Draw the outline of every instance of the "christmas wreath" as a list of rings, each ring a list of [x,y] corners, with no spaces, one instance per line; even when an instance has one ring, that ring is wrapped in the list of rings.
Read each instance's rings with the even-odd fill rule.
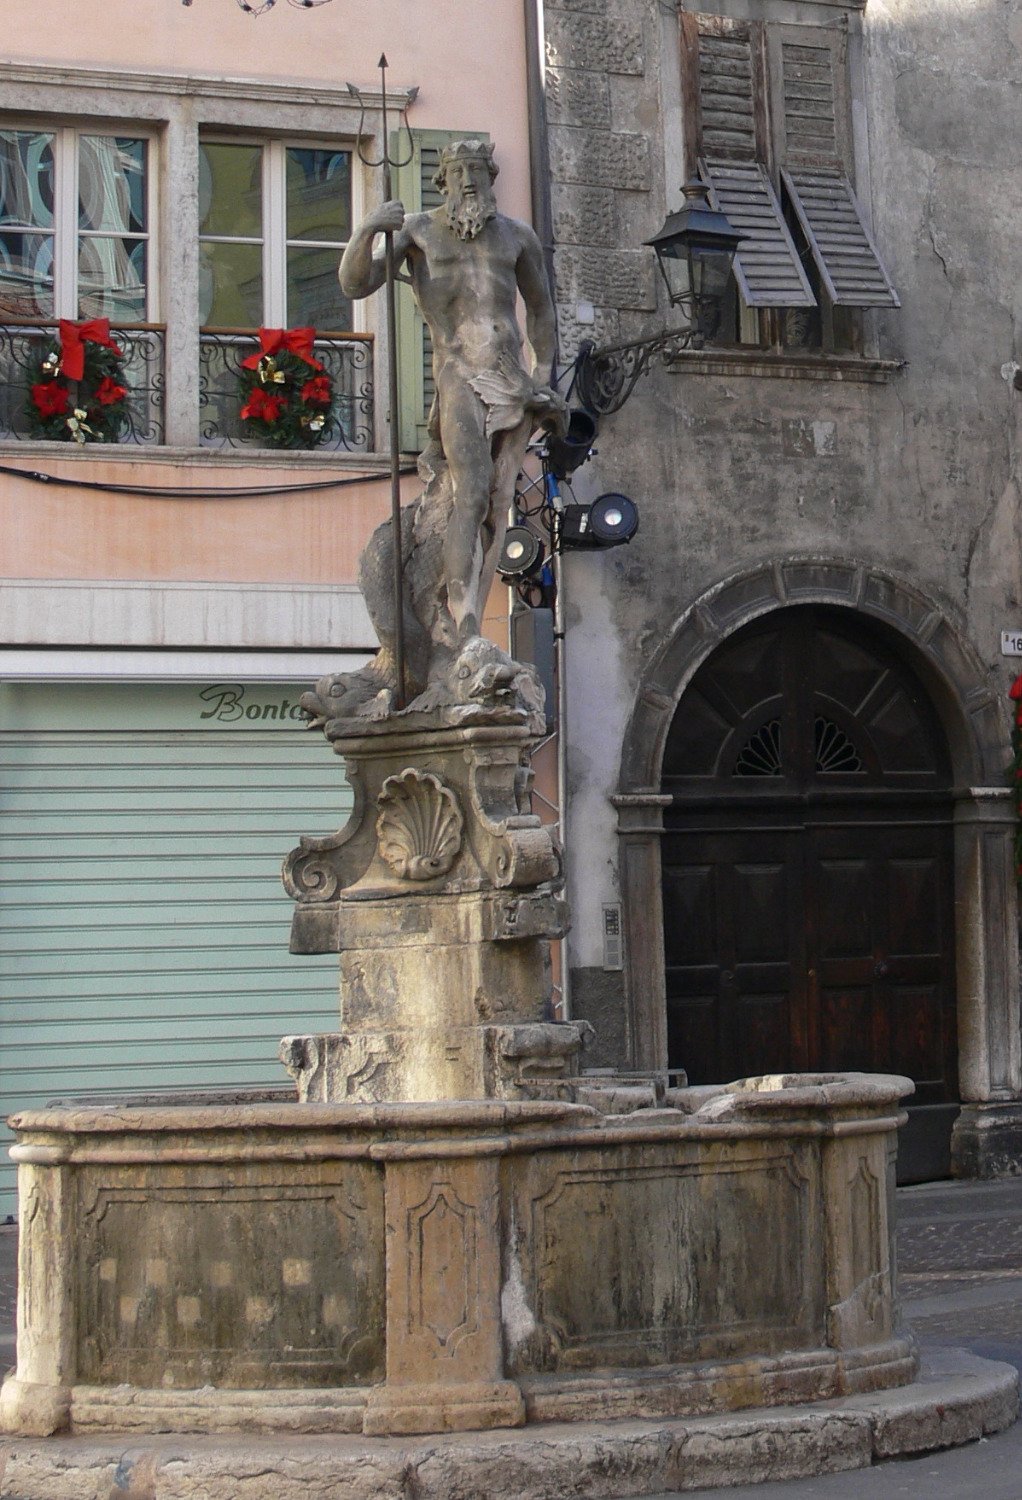
[[[1012,758],[1009,775],[1010,774],[1017,824],[1015,838],[1015,859],[1016,877],[1022,885],[1022,675],[1015,679],[1008,693],[1014,704],[1014,709],[1012,733]]]
[[[127,387],[120,382],[124,354],[110,336],[110,324],[106,318],[76,322],[60,319],[57,336],[46,344],[30,373],[30,387],[24,408],[32,437],[77,443],[117,441],[127,413]]]
[[[283,448],[313,448],[323,440],[334,399],[333,381],[313,352],[316,330],[310,326],[292,330],[258,329],[260,349],[242,361],[240,374],[243,403],[240,413],[244,429],[265,445]]]

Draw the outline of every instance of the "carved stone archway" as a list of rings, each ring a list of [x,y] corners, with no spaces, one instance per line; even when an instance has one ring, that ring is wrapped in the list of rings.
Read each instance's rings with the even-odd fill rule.
[[[893,643],[925,684],[945,730],[953,764],[955,808],[955,885],[960,1088],[965,1105],[956,1132],[956,1165],[962,1171],[985,1172],[1022,1153],[1022,1046],[1020,1042],[1017,907],[1013,853],[1014,815],[1003,775],[1008,753],[1004,716],[985,667],[947,606],[889,571],[861,561],[798,556],[764,563],[728,578],[699,597],[676,622],[642,673],[625,733],[618,793],[619,871],[625,923],[625,998],[629,1063],[637,1069],[663,1069],[667,1056],[664,986],[660,846],[666,797],[661,792],[661,767],[668,732],[681,697],[698,668],[733,632],[766,613],[796,605],[821,604],[855,610],[885,626]]]

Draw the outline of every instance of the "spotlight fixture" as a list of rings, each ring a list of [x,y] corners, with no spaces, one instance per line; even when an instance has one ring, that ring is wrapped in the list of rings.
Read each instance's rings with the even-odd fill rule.
[[[550,471],[559,482],[567,479],[588,457],[597,432],[597,423],[592,415],[581,408],[572,408],[569,412],[567,431],[563,438],[552,434],[546,441],[546,463]]]
[[[505,581],[514,581],[533,576],[539,572],[542,567],[545,555],[544,544],[529,527],[522,525],[508,527],[496,570]]]
[[[621,493],[609,492],[598,497],[591,505],[571,504],[564,507],[561,520],[560,543],[564,549],[608,548],[630,542],[637,532],[639,523],[637,507],[630,498]]]

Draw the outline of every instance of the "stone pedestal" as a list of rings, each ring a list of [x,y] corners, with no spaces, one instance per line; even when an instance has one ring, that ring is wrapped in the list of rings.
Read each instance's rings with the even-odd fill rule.
[[[561,892],[561,853],[552,832],[531,810],[529,757],[536,736],[514,717],[494,724],[492,710],[453,728],[430,715],[399,716],[377,724],[349,722],[331,736],[356,794],[350,824],[334,837],[304,840],[285,862],[284,884],[297,903],[292,932],[293,952],[340,954],[340,1031],[322,1036],[284,1038],[281,1054],[303,1101],[332,1102],[557,1097],[577,1070],[585,1026],[552,1024],[549,940],[562,936],[569,920]]]

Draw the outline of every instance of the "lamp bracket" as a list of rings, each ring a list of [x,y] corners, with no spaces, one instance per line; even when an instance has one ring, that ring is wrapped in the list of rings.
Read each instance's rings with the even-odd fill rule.
[[[665,363],[677,354],[691,347],[701,347],[704,334],[696,327],[690,326],[682,329],[668,329],[641,339],[597,347],[587,340],[580,347],[576,362],[575,385],[581,403],[589,412],[602,417],[618,412],[628,399],[641,375],[647,372],[655,359]]]

